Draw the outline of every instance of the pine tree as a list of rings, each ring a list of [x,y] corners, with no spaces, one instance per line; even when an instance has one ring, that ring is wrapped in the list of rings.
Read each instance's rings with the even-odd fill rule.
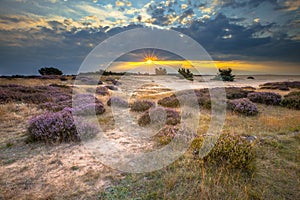
[[[193,74],[189,69],[181,68],[178,70],[178,72],[181,76],[182,77],[188,80],[193,81],[194,79],[193,78]]]
[[[230,81],[234,81],[235,77],[235,75],[232,75],[232,69],[230,68],[226,69],[219,69],[219,74],[215,77],[212,79],[215,80]]]

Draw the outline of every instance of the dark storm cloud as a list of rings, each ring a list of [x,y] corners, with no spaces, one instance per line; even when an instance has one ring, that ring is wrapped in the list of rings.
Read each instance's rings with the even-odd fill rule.
[[[205,22],[201,21],[194,21],[189,28],[180,28],[174,29],[184,33],[190,36],[201,44],[207,51],[211,53],[214,58],[219,58],[216,56],[227,55],[222,57],[228,60],[235,59],[240,59],[237,57],[241,56],[245,59],[250,60],[280,60],[300,62],[300,59],[296,52],[298,52],[297,49],[300,49],[300,43],[292,40],[285,34],[278,35],[274,34],[274,37],[254,37],[255,34],[259,32],[269,32],[274,24],[262,25],[259,23],[246,27],[232,23],[232,19],[228,18],[224,15],[220,14],[213,20],[209,20]]]

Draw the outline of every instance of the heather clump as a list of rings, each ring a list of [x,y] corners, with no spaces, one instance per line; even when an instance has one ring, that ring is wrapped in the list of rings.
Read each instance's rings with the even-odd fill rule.
[[[225,90],[227,99],[235,99],[246,98],[249,93],[253,92],[253,89],[252,91],[243,89],[244,88],[234,87],[226,87]]]
[[[138,120],[138,124],[141,126],[145,126],[151,124],[161,124],[163,123],[169,125],[175,125],[179,123],[180,123],[180,116],[178,112],[172,109],[159,107],[157,108],[151,109],[145,112]]]
[[[255,142],[250,142],[246,139],[241,136],[228,133],[223,133],[219,138],[216,144],[213,148],[208,155],[203,158],[204,162],[212,163],[220,165],[224,165],[230,168],[247,169],[251,169],[254,160],[256,156],[255,149]],[[204,136],[199,136],[192,142],[191,147],[195,155],[201,148],[204,140]]]
[[[290,92],[289,94],[285,95],[281,103],[281,105],[288,108],[300,110],[300,92]]]
[[[96,94],[104,96],[109,95],[109,92],[107,87],[97,87],[95,92]]]
[[[75,122],[70,109],[65,109],[58,112],[47,112],[32,118],[29,120],[28,133],[30,138],[35,141],[42,141],[48,143],[54,143],[69,142],[73,141],[76,142],[80,141],[85,138],[93,137],[98,132],[96,127],[90,124],[86,123],[81,120],[76,120],[79,122],[77,125],[79,132],[77,131]]]
[[[167,107],[175,108],[180,106],[180,102],[179,101],[176,97],[175,95],[171,95],[171,96],[163,98],[163,99],[158,100],[158,104],[162,106]]]
[[[102,114],[105,112],[105,108],[103,103],[97,98],[90,94],[78,94],[73,97],[73,113],[77,115],[84,115],[84,116],[96,114],[97,115]]]
[[[153,101],[145,100],[138,100],[134,102],[130,107],[131,107],[131,111],[138,112],[143,112],[155,106],[155,103]]]
[[[127,101],[119,97],[112,97],[107,101],[107,105],[110,106],[114,106],[127,108],[129,105]]]
[[[258,114],[258,109],[256,105],[247,99],[246,98],[242,98],[242,99],[229,100],[227,103],[228,106],[227,106],[229,110],[233,111],[231,112],[242,114],[248,116],[253,116]]]
[[[279,105],[281,101],[282,98],[281,95],[278,94],[273,92],[252,92],[254,93],[249,93],[247,96],[247,98],[251,100],[252,102],[265,104],[268,105]]]

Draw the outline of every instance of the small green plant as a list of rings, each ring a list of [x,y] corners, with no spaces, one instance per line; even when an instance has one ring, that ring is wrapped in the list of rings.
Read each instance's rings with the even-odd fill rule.
[[[235,77],[235,75],[232,75],[232,69],[230,68],[226,69],[219,69],[219,74],[214,78],[212,79],[215,80],[230,81],[234,81]]]
[[[180,68],[178,71],[179,75],[182,75],[179,77],[182,77],[190,81],[193,81],[194,80],[193,75],[193,73],[188,69],[184,68]]]
[[[73,171],[79,170],[79,167],[77,166],[72,166],[71,169]]]

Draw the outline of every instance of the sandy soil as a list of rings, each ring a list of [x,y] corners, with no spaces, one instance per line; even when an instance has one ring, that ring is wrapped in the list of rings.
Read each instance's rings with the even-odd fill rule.
[[[0,127],[0,179],[1,193],[0,198],[7,199],[75,199],[93,199],[97,197],[97,193],[102,188],[109,187],[112,177],[122,177],[123,174],[104,165],[81,144],[65,144],[50,146],[40,143],[26,143],[26,132],[27,122],[29,118],[42,112],[35,107],[24,104],[6,104],[0,106],[0,118],[1,122]],[[118,91],[113,91],[112,95],[120,96],[129,99],[130,103],[136,99],[151,99],[155,101],[165,96],[170,95],[173,91],[194,88],[217,87],[229,87],[233,86],[238,87],[252,86],[258,89],[260,85],[267,82],[294,81],[300,81],[300,76],[254,76],[254,80],[247,79],[247,76],[237,76],[236,81],[224,83],[219,81],[211,81],[205,82],[199,77],[195,77],[195,81],[191,82],[172,76],[125,76],[120,79],[121,84]],[[152,141],[146,138],[140,137],[134,137],[133,133],[138,133],[142,130],[137,126],[137,118],[140,114],[130,112],[129,109],[121,110],[112,110],[107,107],[107,111],[101,120],[108,126],[105,129],[105,136],[110,140],[119,148],[131,152],[149,151],[153,146]],[[116,123],[112,126],[104,118],[115,118]],[[106,102],[108,97],[98,97]],[[10,82],[5,80],[0,83],[2,84]],[[285,95],[287,92],[277,91]],[[26,85],[28,80],[21,83]],[[207,80],[213,77],[207,76]],[[14,83],[12,79],[10,83]]]

